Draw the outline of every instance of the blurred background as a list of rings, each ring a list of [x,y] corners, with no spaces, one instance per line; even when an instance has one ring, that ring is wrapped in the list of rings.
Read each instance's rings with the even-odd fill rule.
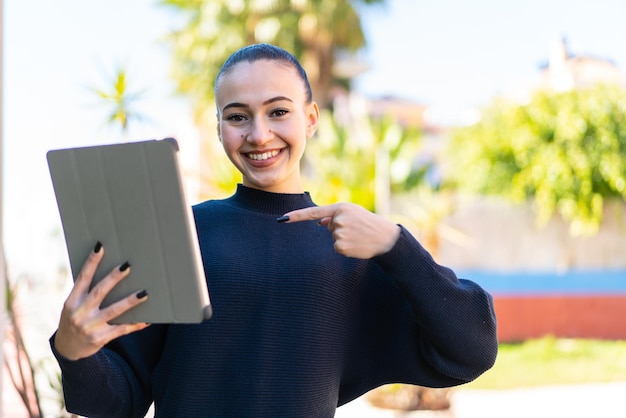
[[[52,149],[174,136],[179,140],[190,203],[230,195],[240,178],[225,157],[215,134],[213,79],[223,60],[234,50],[248,43],[271,42],[294,52],[306,68],[322,111],[321,129],[308,146],[303,169],[306,185],[318,204],[350,200],[407,226],[442,264],[481,284],[494,295],[502,351],[495,367],[474,383],[445,392],[393,384],[340,409],[337,416],[402,416],[432,414],[439,416],[584,416],[612,406],[626,387],[626,257],[626,47],[625,5],[616,0],[478,1],[374,0],[182,0],[34,1],[3,0],[2,166],[1,224],[7,303],[4,323],[3,417],[64,416],[58,371],[46,341],[55,329],[62,304],[72,284],[62,230],[46,162],[46,152]],[[537,392],[537,388],[564,388],[570,392]]]

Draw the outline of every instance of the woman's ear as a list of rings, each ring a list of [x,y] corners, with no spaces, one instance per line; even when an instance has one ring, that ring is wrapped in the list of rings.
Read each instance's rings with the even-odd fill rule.
[[[222,142],[221,133],[220,125],[220,121],[219,114],[216,114],[217,120],[216,128],[219,141]]]
[[[315,133],[317,129],[320,115],[319,108],[316,102],[312,102],[312,103],[308,105],[307,120],[307,124],[306,135],[307,139],[311,138]]]

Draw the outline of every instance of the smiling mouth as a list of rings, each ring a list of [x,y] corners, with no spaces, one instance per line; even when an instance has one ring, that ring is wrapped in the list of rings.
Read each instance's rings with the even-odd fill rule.
[[[262,161],[267,160],[276,156],[282,151],[279,150],[273,150],[265,152],[259,153],[258,152],[246,154],[248,158],[249,158],[256,161]]]

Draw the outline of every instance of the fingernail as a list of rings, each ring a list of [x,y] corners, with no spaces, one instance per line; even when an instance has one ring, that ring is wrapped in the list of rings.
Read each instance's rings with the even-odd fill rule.
[[[127,270],[130,266],[130,263],[127,261],[126,261],[119,267],[119,271],[123,272]]]
[[[279,223],[283,223],[289,221],[290,217],[286,215],[284,215],[277,218],[276,219],[277,222]]]
[[[140,291],[136,294],[137,299],[142,299],[148,296],[148,294],[146,290],[145,289]]]
[[[98,253],[102,247],[102,243],[99,241],[98,240],[95,246],[93,251],[95,252],[93,253]]]

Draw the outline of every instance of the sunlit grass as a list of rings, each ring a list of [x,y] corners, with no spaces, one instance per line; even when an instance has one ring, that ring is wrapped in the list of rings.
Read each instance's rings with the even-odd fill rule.
[[[471,389],[504,389],[550,385],[556,385],[626,381],[626,341],[613,341],[574,339],[560,339],[546,337],[517,344],[501,344],[497,361],[494,367],[476,380],[461,387]]]

